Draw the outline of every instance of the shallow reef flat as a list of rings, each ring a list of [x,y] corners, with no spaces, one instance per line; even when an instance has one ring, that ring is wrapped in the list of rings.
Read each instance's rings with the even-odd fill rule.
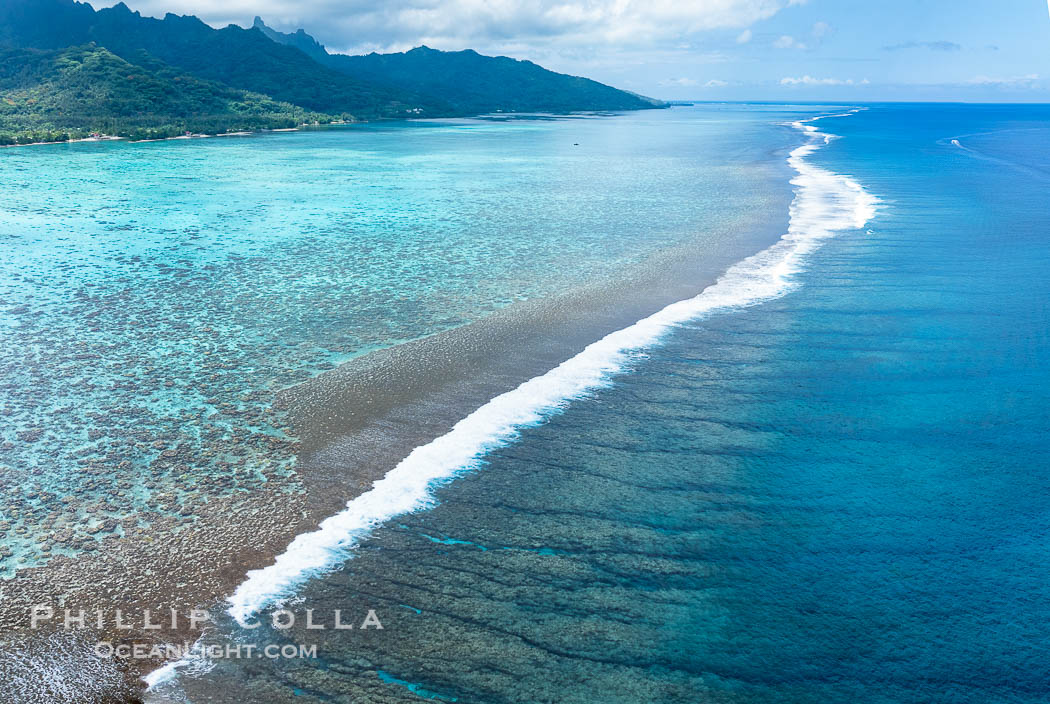
[[[368,487],[414,446],[431,440],[485,399],[572,355],[580,346],[708,283],[728,264],[782,233],[788,193],[782,163],[768,154],[788,133],[765,117],[741,113],[734,128],[764,139],[743,167],[716,147],[735,136],[722,119],[679,122],[664,114],[596,119],[422,124],[184,143],[67,145],[7,152],[0,166],[13,195],[0,212],[0,237],[13,251],[0,273],[0,383],[3,570],[0,628],[9,634],[25,628],[30,604],[51,603],[69,608],[184,609],[220,603],[250,569],[264,566],[296,536]],[[709,182],[714,197],[698,206],[694,188]]]

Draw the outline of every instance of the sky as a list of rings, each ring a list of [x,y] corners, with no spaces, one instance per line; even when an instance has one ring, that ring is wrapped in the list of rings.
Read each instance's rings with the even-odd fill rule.
[[[421,44],[444,50],[466,49],[531,60],[553,70],[584,76],[653,97],[675,100],[933,100],[1050,102],[1050,0],[821,0],[125,0],[126,4],[145,15],[192,14],[217,27],[234,24],[248,27],[256,14],[277,30],[292,31],[301,27],[334,52],[403,51]]]

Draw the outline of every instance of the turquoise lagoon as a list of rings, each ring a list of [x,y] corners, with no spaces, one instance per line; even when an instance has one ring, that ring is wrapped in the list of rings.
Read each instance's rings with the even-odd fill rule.
[[[393,123],[243,137],[146,143],[86,143],[4,150],[0,155],[0,233],[5,255],[0,263],[0,463],[3,575],[46,562],[49,555],[98,550],[101,539],[165,520],[190,530],[211,497],[304,491],[296,469],[296,430],[273,401],[277,392],[369,351],[463,325],[521,300],[545,297],[610,280],[653,254],[689,241],[747,248],[752,228],[735,227],[776,197],[781,165],[772,165],[768,150],[787,143],[786,130],[760,114],[729,108],[703,112],[657,111],[614,117]]]

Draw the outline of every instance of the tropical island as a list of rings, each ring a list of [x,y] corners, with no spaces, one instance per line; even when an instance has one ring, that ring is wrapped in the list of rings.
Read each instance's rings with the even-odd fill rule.
[[[234,25],[216,30],[196,17],[167,14],[162,20],[143,16],[122,4],[99,10],[75,0],[11,0],[0,6],[0,145],[63,141],[108,136],[139,140],[368,120],[463,116],[499,112],[537,112],[618,111],[664,107],[664,103],[583,78],[552,72],[528,61],[482,55],[470,50],[446,52],[422,46],[406,52],[357,56],[330,53],[303,30],[288,35],[267,27],[260,17],[247,29]]]

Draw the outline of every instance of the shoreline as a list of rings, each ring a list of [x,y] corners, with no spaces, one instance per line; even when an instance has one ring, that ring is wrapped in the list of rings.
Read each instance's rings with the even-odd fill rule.
[[[50,141],[0,145],[0,149],[10,148],[55,145],[64,145],[93,142],[125,142],[129,144],[149,143],[180,140],[192,140],[222,137],[239,137],[278,133],[303,131],[304,128],[356,125],[388,121],[399,122],[437,121],[463,119],[490,120],[529,119],[545,118],[558,119],[568,119],[591,116],[603,117],[614,116],[618,112],[595,112],[583,111],[570,113],[484,113],[473,115],[455,115],[421,118],[414,117],[402,118],[383,118],[372,120],[355,120],[349,121],[337,120],[322,124],[312,123],[286,128],[263,128],[251,130],[242,130],[213,134],[197,133],[178,135],[169,137],[133,140],[127,137],[112,135],[105,135],[60,141]]]
[[[55,145],[63,145],[93,142],[126,142],[130,144],[134,144],[180,140],[202,139],[222,137],[230,137],[249,136],[274,132],[288,132],[301,131],[302,127],[313,125],[303,125],[298,127],[288,128],[271,128],[255,130],[243,130],[214,134],[197,133],[170,137],[135,140],[125,137],[110,135],[103,135],[99,137],[91,137],[58,141],[0,145],[0,148],[10,148]],[[340,125],[354,124],[345,122],[341,123],[328,123]]]
[[[104,135],[99,137],[90,137],[77,139],[73,139],[61,141],[39,142],[34,142],[22,144],[12,144],[0,145],[0,148],[29,147],[36,146],[82,143],[89,142],[118,141],[128,141],[127,138],[109,135]]]

